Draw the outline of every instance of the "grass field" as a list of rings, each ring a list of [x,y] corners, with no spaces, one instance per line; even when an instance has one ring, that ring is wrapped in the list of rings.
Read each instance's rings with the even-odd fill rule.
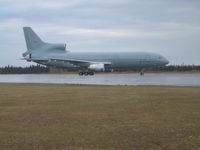
[[[200,88],[190,87],[171,87],[149,86],[101,86],[65,85],[30,84],[0,84],[0,150],[190,150],[200,150]]]

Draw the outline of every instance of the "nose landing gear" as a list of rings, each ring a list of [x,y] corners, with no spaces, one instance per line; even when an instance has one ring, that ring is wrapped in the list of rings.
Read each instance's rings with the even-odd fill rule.
[[[144,70],[146,69],[142,69],[140,73],[141,76],[145,75],[144,74]]]

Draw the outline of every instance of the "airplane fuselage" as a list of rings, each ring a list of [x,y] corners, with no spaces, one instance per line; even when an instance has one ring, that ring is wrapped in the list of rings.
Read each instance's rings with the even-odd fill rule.
[[[40,52],[38,55],[33,53],[32,56],[34,59],[34,55],[37,59],[38,57],[45,58],[56,58],[67,59],[82,60],[86,61],[105,62],[111,62],[111,64],[106,66],[106,68],[133,68],[146,68],[159,66],[163,66],[169,63],[167,59],[160,55],[155,53],[143,52],[63,52],[57,53],[52,52],[48,53],[45,53],[43,56]],[[70,68],[77,67],[77,66],[71,64],[63,61],[53,61],[45,62],[37,61],[37,63],[40,63],[44,65],[51,66],[66,68]]]

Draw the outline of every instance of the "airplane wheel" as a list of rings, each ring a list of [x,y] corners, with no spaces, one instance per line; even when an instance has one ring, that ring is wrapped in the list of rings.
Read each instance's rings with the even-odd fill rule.
[[[140,72],[140,75],[143,76],[144,74],[144,72]]]
[[[79,74],[81,77],[84,73],[83,72],[79,72]]]
[[[94,72],[89,72],[89,75],[92,75],[90,76],[94,75]]]
[[[84,72],[84,74],[86,77],[89,73],[88,72]]]

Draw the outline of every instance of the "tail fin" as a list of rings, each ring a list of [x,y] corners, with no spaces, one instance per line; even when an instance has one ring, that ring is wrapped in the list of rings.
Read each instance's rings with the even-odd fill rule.
[[[34,50],[40,48],[44,45],[46,44],[37,36],[37,34],[30,28],[32,27],[23,27],[24,34],[26,42],[28,52],[29,51]]]

